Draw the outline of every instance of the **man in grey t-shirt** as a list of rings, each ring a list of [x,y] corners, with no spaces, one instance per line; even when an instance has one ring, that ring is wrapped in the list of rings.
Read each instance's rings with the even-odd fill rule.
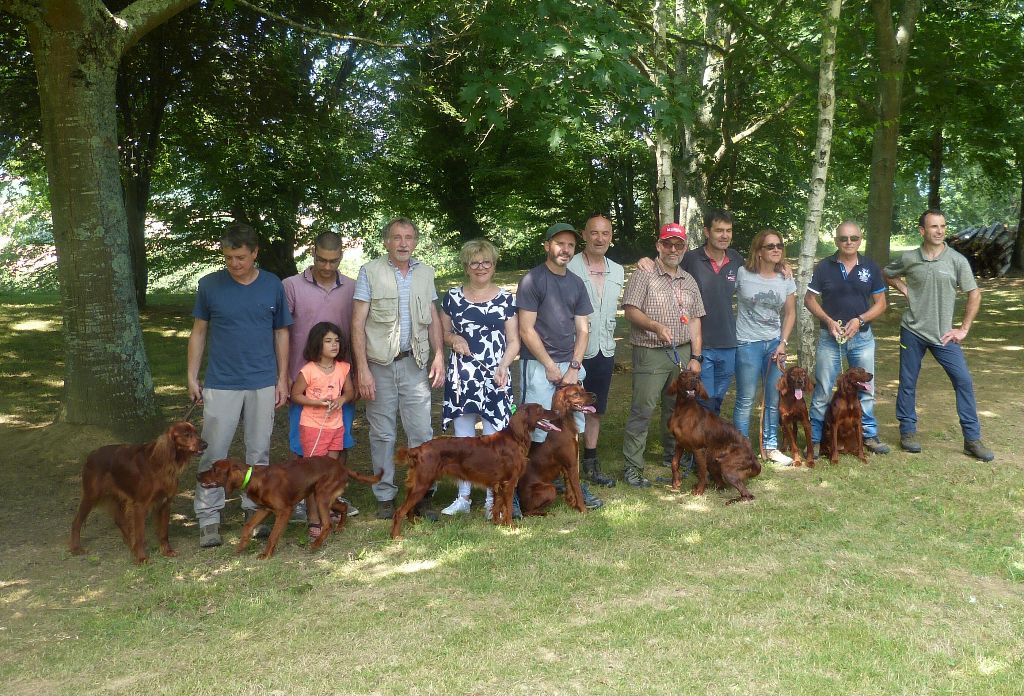
[[[886,266],[883,272],[887,283],[907,298],[909,306],[901,320],[899,389],[895,412],[900,424],[902,450],[914,453],[920,452],[922,447],[917,436],[916,385],[925,351],[930,352],[945,370],[954,387],[958,415],[964,438],[964,453],[984,461],[992,461],[996,455],[982,443],[972,379],[960,344],[966,338],[980,307],[981,295],[967,259],[945,244],[946,222],[942,211],[930,208],[921,215],[918,223],[923,244],[917,249],[903,253],[900,259]],[[965,312],[960,328],[952,328],[953,310],[958,289],[968,294]]]

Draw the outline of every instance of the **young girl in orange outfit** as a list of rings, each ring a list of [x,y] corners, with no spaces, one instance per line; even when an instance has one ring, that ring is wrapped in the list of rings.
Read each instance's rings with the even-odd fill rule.
[[[345,360],[349,353],[348,341],[336,324],[329,322],[321,322],[311,327],[303,354],[308,362],[302,367],[293,384],[291,391],[291,402],[302,406],[299,424],[301,444],[305,457],[328,456],[337,460],[344,448],[344,428],[341,407],[355,397],[354,385],[348,378],[352,366]],[[320,521],[312,500],[307,500],[310,534],[311,539],[315,539],[320,533]]]

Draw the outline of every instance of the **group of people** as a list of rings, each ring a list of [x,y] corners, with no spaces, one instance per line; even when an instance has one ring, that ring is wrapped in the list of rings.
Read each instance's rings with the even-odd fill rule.
[[[746,437],[759,390],[765,403],[760,435],[769,458],[784,466],[792,461],[777,448],[777,382],[786,361],[788,342],[796,320],[796,284],[785,260],[783,235],[771,228],[756,233],[746,259],[732,247],[733,215],[715,208],[704,215],[704,245],[688,250],[686,229],[672,222],[657,234],[655,259],[643,259],[627,281],[623,267],[606,256],[614,235],[610,218],[599,213],[587,218],[581,231],[564,222],[550,226],[544,235],[545,261],[523,276],[515,296],[494,283],[499,251],[487,239],[468,241],[460,251],[466,280],[438,300],[433,269],[413,256],[420,234],[412,220],[397,217],[383,228],[385,255],[362,266],[355,281],[339,272],[343,240],[329,231],[314,240],[312,267],[283,281],[256,266],[259,245],[253,228],[233,222],[220,240],[225,267],[200,279],[188,348],[188,395],[204,408],[203,437],[209,445],[199,464],[200,473],[225,456],[241,419],[244,424],[245,458],[250,466],[267,465],[275,409],[290,401],[290,449],[299,456],[338,456],[351,447],[355,399],[364,401],[372,469],[382,477],[373,487],[379,520],[393,517],[397,492],[394,459],[399,417],[410,448],[432,439],[431,391],[444,385],[441,428],[463,438],[502,430],[515,410],[511,371],[518,356],[521,402],[549,406],[558,386],[580,383],[597,397],[594,412],[575,414],[583,437],[582,470],[588,483],[614,487],[616,480],[602,469],[596,453],[614,368],[616,315],[621,306],[628,322],[632,357],[632,402],[622,441],[623,481],[636,488],[652,485],[644,475],[645,452],[653,410],[660,406],[665,463],[670,461],[675,447],[667,425],[675,400],[666,390],[682,369],[699,373],[709,398],[701,404],[718,415],[731,381],[737,379],[733,422]],[[900,385],[896,408],[903,450],[918,453],[916,384],[924,351],[931,351],[953,382],[966,453],[987,462],[995,457],[982,443],[972,382],[961,347],[980,307],[980,292],[965,258],[945,244],[945,219],[940,211],[928,210],[920,218],[921,245],[884,269],[858,253],[863,234],[853,221],[836,228],[836,253],[818,262],[804,304],[820,322],[815,387],[811,405],[812,437],[818,446],[825,409],[844,360],[874,373],[874,336],[870,325],[886,310],[886,283],[909,298],[900,334]],[[220,512],[224,506],[224,490],[196,487],[195,506],[202,548],[220,545]],[[864,447],[877,455],[890,451],[879,439],[872,392],[862,393]],[[460,515],[471,510],[470,483],[459,481],[457,496],[440,514]],[[967,309],[959,329],[951,326],[956,292],[967,292]],[[584,502],[590,510],[603,502],[583,484]],[[437,520],[429,495],[419,505],[419,514]],[[322,522],[309,510],[310,535],[315,537]],[[242,506],[248,518],[256,507],[243,493]],[[208,355],[203,382],[198,378],[204,351]],[[493,496],[487,491],[484,514],[489,514]],[[537,430],[534,447],[546,434]]]

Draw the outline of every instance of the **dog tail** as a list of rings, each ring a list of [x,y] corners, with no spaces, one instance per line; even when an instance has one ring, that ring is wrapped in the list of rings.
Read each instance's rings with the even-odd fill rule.
[[[374,484],[380,481],[382,477],[382,472],[377,473],[373,476],[359,473],[349,469],[349,477],[355,480],[367,484]]]

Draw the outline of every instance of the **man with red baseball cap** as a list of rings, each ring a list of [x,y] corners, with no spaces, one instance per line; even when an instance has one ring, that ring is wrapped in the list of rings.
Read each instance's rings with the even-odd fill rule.
[[[656,245],[658,253],[652,272],[637,268],[626,284],[622,304],[626,318],[630,323],[630,342],[632,346],[633,384],[631,412],[625,427],[623,450],[625,464],[624,477],[627,484],[637,487],[649,487],[652,483],[643,476],[644,456],[650,419],[656,406],[661,403],[662,442],[666,453],[675,451],[675,443],[666,425],[674,407],[674,397],[665,394],[665,390],[684,368],[700,373],[702,357],[701,319],[705,312],[700,292],[692,276],[678,267],[687,249],[685,228],[677,223],[669,223],[661,226]]]

